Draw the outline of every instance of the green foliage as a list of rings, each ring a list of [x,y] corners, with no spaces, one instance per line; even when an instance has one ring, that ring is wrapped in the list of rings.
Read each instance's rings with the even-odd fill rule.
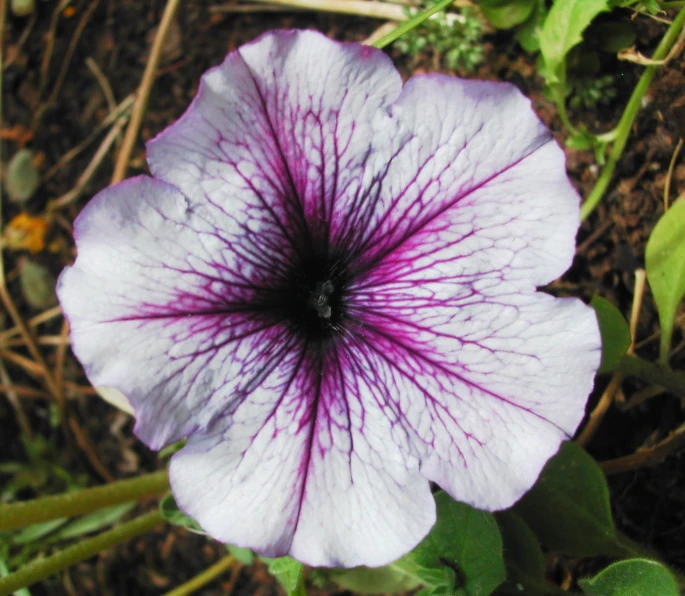
[[[538,481],[513,509],[528,525],[542,543],[554,551],[574,556],[621,555],[625,551],[619,544],[611,513],[608,488],[603,473],[593,458],[575,443],[565,442],[558,454],[547,463]]]
[[[620,311],[609,301],[599,296],[593,296],[591,306],[595,309],[599,324],[602,340],[602,359],[598,373],[612,372],[617,366],[622,357],[627,351],[631,342],[630,331],[628,325]]]
[[[567,55],[572,48],[581,42],[583,33],[597,15],[609,9],[609,0],[557,0],[553,5],[546,19],[540,35],[540,50],[542,54],[545,66],[544,73],[547,83],[551,85],[563,81],[564,77],[562,73]]]
[[[614,563],[602,571],[593,578],[580,580],[579,583],[585,594],[589,596],[678,596],[679,592],[678,586],[673,576],[666,567],[655,561],[644,559],[630,559]]]
[[[537,0],[481,0],[479,5],[484,15],[493,26],[500,29],[510,29],[525,22],[531,15],[537,4]]]
[[[29,200],[33,195],[37,189],[40,183],[40,176],[33,162],[34,155],[33,152],[27,149],[21,149],[12,157],[7,166],[5,182],[6,189],[10,200],[17,202],[24,202]]]
[[[303,593],[303,581],[304,565],[288,556],[275,559],[261,558],[268,563],[268,570],[271,575],[275,577],[286,591],[289,596],[294,594]]]
[[[497,523],[492,514],[477,510],[465,504],[456,502],[445,493],[436,494],[437,522],[429,534],[408,557],[412,563],[418,566],[413,570],[425,583],[430,589],[428,593],[448,593],[463,596],[488,595],[506,579],[506,573],[502,553],[502,541]],[[439,588],[446,588],[446,591],[435,592]]]
[[[484,60],[484,48],[482,40],[483,26],[471,10],[463,9],[460,13],[452,12],[440,12],[428,19],[419,27],[408,32],[395,42],[394,47],[402,53],[414,58],[423,53],[430,52],[434,56],[439,56],[447,68],[465,73],[469,73]],[[406,13],[413,16],[427,7],[431,2],[424,2],[419,10]]]
[[[102,530],[112,525],[135,507],[137,503],[134,501],[105,508],[83,516],[63,526],[48,539],[52,542],[73,539]]]
[[[170,493],[161,500],[159,507],[160,512],[166,521],[173,525],[181,526],[193,532],[201,534],[205,533],[196,521],[183,513],[178,507],[172,494]]]
[[[529,18],[516,29],[516,39],[526,51],[532,54],[538,52],[540,48],[540,34],[548,13],[546,0],[537,0]]]
[[[333,575],[333,581],[341,587],[356,593],[363,594],[390,593],[402,592],[412,590],[422,585],[421,579],[400,564],[392,564],[381,568],[359,567]]]
[[[497,592],[504,594],[521,594],[536,595],[545,593],[545,560],[540,546],[534,534],[527,524],[513,511],[509,510],[495,514],[502,536],[504,557],[507,574],[507,581]]]
[[[685,199],[675,203],[660,219],[651,234],[646,249],[645,259],[647,276],[658,309],[661,329],[660,359],[663,365],[667,364],[675,318],[678,307],[685,294]]]
[[[443,492],[436,493],[437,520],[427,537],[409,554],[388,566],[373,569],[362,567],[347,571],[334,572],[331,579],[342,587],[360,593],[368,594],[372,593],[406,591],[423,585],[420,595],[488,596],[507,578],[502,552],[502,540],[498,526],[492,514],[477,510],[465,504],[456,502]]]
[[[663,12],[657,0],[611,0],[611,8],[631,8],[639,12],[644,12],[653,15]]]
[[[33,437],[21,436],[21,442],[24,448],[26,460],[21,462],[7,461],[0,463],[0,473],[9,476],[0,487],[0,504],[13,501],[21,490],[29,489],[40,494],[48,494],[85,487],[89,479],[85,475],[73,476],[57,462],[59,451],[49,439],[36,433]]]
[[[56,280],[47,268],[40,264],[28,259],[21,261],[19,272],[20,286],[24,298],[31,307],[37,309],[45,309],[56,304],[57,300],[55,290],[56,284]]]
[[[228,552],[238,561],[244,565],[250,565],[254,562],[255,556],[251,550],[247,548],[238,547],[233,545],[226,545]]]
[[[617,92],[615,87],[616,83],[616,76],[612,74],[597,77],[590,76],[586,77],[574,77],[571,84],[572,94],[569,104],[572,108],[577,109],[583,107],[589,109],[594,109],[601,105],[608,105],[616,98]]]

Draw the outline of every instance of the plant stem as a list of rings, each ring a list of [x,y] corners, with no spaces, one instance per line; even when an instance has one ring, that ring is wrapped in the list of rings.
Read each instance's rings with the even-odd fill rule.
[[[571,136],[578,136],[578,131],[571,123],[567,113],[565,104],[566,100],[565,93],[567,81],[566,62],[564,61],[560,67],[559,78],[559,82],[551,86],[551,90],[556,104],[558,113],[563,125],[567,130]]]
[[[617,164],[621,157],[626,145],[634,120],[641,106],[642,100],[650,85],[656,71],[656,65],[651,65],[646,67],[631,96],[617,127],[618,132],[609,157],[593,189],[581,207],[581,220],[585,220],[597,206],[605,193],[612,178]],[[673,45],[677,40],[685,22],[685,10],[681,10],[673,21],[651,58],[656,61],[664,59]]]
[[[135,145],[151,91],[166,39],[181,0],[167,0],[164,10],[145,69],[141,83],[136,93],[136,97],[129,123],[124,136],[121,148],[116,159],[111,184],[118,183],[125,178],[129,160]]]
[[[100,552],[150,530],[164,521],[162,515],[158,512],[151,512],[98,535],[74,545],[45,558],[36,559],[19,570],[0,579],[0,596],[7,596],[20,589],[42,580],[51,575],[87,559]]]
[[[133,479],[120,481],[93,488],[84,489],[28,501],[0,506],[0,532],[63,517],[85,514],[106,507],[166,492],[169,487],[168,472],[164,470],[159,472],[143,475]]]
[[[234,564],[235,560],[232,555],[227,555],[211,566],[190,580],[168,592],[163,596],[187,596],[205,586],[227,570]]]
[[[681,397],[685,397],[685,375],[677,373],[669,369],[634,356],[623,355],[616,369],[628,375],[636,377],[653,384],[663,387]]]
[[[395,30],[373,43],[374,47],[381,49],[389,45],[398,39],[403,35],[420,25],[434,14],[445,9],[452,4],[455,0],[439,0],[430,8],[415,16],[409,20],[398,25]]]

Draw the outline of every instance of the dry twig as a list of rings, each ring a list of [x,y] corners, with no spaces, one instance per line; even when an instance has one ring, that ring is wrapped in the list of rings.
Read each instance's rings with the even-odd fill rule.
[[[126,131],[123,142],[115,163],[114,172],[110,183],[114,184],[124,179],[128,167],[128,163],[136,141],[157,69],[167,35],[181,0],[167,0],[163,15],[159,26],[137,95],[130,122]]]

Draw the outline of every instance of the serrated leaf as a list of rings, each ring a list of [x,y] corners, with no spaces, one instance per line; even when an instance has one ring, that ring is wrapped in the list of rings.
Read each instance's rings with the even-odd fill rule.
[[[481,0],[479,6],[484,15],[493,26],[499,29],[510,29],[526,21],[531,15],[537,0]]]
[[[40,177],[33,161],[34,155],[32,151],[26,149],[22,149],[15,153],[8,164],[5,177],[5,184],[8,196],[12,201],[20,203],[26,202],[32,197],[39,185]]]
[[[561,447],[559,453],[548,462],[536,484],[519,502],[513,509],[528,525],[542,543],[554,551],[574,556],[619,555],[625,553],[618,542],[611,513],[608,488],[603,473],[593,458],[574,442],[566,442]]]
[[[651,234],[647,244],[645,257],[647,277],[658,309],[661,329],[661,361],[664,365],[667,361],[677,309],[685,293],[685,199],[673,204],[659,220]]]
[[[595,309],[600,329],[602,341],[602,358],[598,373],[603,373],[613,371],[629,348],[631,343],[630,329],[622,314],[611,302],[599,296],[594,296],[590,304]]]
[[[551,85],[559,81],[559,71],[569,51],[575,46],[581,42],[583,33],[597,15],[609,9],[609,0],[556,0],[549,12],[540,34],[540,48],[545,64],[545,74],[547,83]]]
[[[263,560],[268,561],[268,570],[270,574],[276,578],[286,591],[290,594],[294,593],[297,589],[301,581],[304,569],[303,564],[288,556],[284,556],[276,559],[269,559],[263,558]]]
[[[602,571],[593,578],[579,580],[579,584],[587,596],[678,596],[679,592],[677,583],[673,576],[667,568],[656,561],[645,559],[630,559],[614,563]]]
[[[170,493],[162,499],[159,506],[160,512],[165,520],[174,525],[182,526],[195,533],[206,534],[204,532],[197,522],[182,512],[178,507],[172,494]]]
[[[467,596],[489,594],[506,579],[506,574],[502,553],[502,542],[498,526],[492,514],[477,510],[465,504],[456,502],[443,492],[436,494],[437,522],[429,534],[407,557],[426,570],[438,570],[448,574],[443,576],[451,582],[446,592]]]

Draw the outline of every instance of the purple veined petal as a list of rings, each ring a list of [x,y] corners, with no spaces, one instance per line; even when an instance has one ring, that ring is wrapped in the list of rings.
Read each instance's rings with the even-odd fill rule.
[[[375,373],[361,351],[339,344],[337,349],[319,357],[305,350],[293,352],[233,414],[205,433],[195,433],[184,448],[172,458],[170,473],[173,492],[181,508],[221,541],[254,548],[262,555],[279,556],[288,553],[300,561],[316,566],[349,567],[359,565],[378,566],[389,563],[413,548],[427,533],[435,520],[435,505],[427,482],[418,471],[418,460],[403,428],[396,424],[395,406],[382,402],[395,397],[375,395]],[[274,391],[281,395],[273,401]]]
[[[359,269],[371,268],[388,258],[394,268],[415,269],[428,262],[443,263],[446,269],[457,268],[462,276],[515,280],[528,289],[551,282],[569,267],[574,254],[574,241],[579,222],[580,199],[565,175],[564,155],[530,107],[530,101],[512,85],[459,79],[437,74],[416,76],[408,81],[400,97],[389,110],[396,129],[377,138],[385,144],[389,135],[395,147],[391,161],[378,160],[369,166],[365,194],[338,203],[339,212],[351,214],[338,242],[357,251]],[[400,248],[404,259],[400,264],[391,254]],[[419,247],[413,253],[406,245]]]
[[[148,143],[148,162],[154,176],[172,183],[189,197],[199,197],[224,208],[228,205],[256,213],[262,219],[266,211],[271,215],[270,225],[281,228],[290,241],[298,246],[309,239],[325,242],[336,200],[344,194],[357,194],[370,153],[375,119],[388,116],[383,110],[401,93],[402,79],[384,52],[367,46],[334,42],[315,31],[278,31],[267,34],[231,53],[222,64],[203,75],[198,93],[191,106],[179,121]],[[261,232],[262,223],[250,226],[250,231]]]
[[[60,278],[58,294],[71,323],[73,348],[94,385],[114,388],[127,397],[137,414],[136,433],[153,449],[188,436],[187,446],[172,458],[171,481],[178,504],[214,537],[274,556],[288,553],[314,566],[382,565],[412,549],[428,531],[436,516],[427,478],[438,482],[456,498],[488,510],[506,507],[531,486],[548,457],[578,425],[599,359],[599,336],[593,312],[575,300],[558,300],[534,291],[569,267],[578,220],[578,197],[564,175],[563,154],[514,87],[431,76],[414,77],[405,88],[388,58],[375,49],[330,41],[315,32],[270,33],[232,54],[203,78],[198,96],[181,120],[150,142],[148,158],[155,179],[140,177],[101,192],[80,215],[74,228],[80,257]]]
[[[486,292],[472,292],[465,286],[460,294],[446,281],[442,292],[435,282],[421,289],[399,281],[356,293],[354,310],[364,323],[356,337],[376,356],[373,368],[379,372],[379,387],[392,387],[403,427],[413,436],[412,444],[421,455],[421,472],[457,499],[481,509],[498,510],[510,506],[532,486],[547,460],[554,454],[562,441],[571,437],[584,415],[585,405],[601,355],[599,332],[593,311],[577,299],[556,299],[544,293],[522,294],[513,286],[502,283]]]
[[[187,200],[173,185],[140,176],[102,191],[81,213],[74,224],[79,253],[75,266],[65,269],[58,283],[58,297],[69,319],[74,350],[93,385],[113,388],[127,397],[136,413],[136,434],[155,450],[209,425],[214,418],[229,411],[245,392],[291,348],[292,339],[286,330],[248,311],[266,272],[279,271],[279,255],[259,253],[246,242],[237,250],[230,250],[217,229],[229,229],[237,223],[216,209],[190,208]]]

